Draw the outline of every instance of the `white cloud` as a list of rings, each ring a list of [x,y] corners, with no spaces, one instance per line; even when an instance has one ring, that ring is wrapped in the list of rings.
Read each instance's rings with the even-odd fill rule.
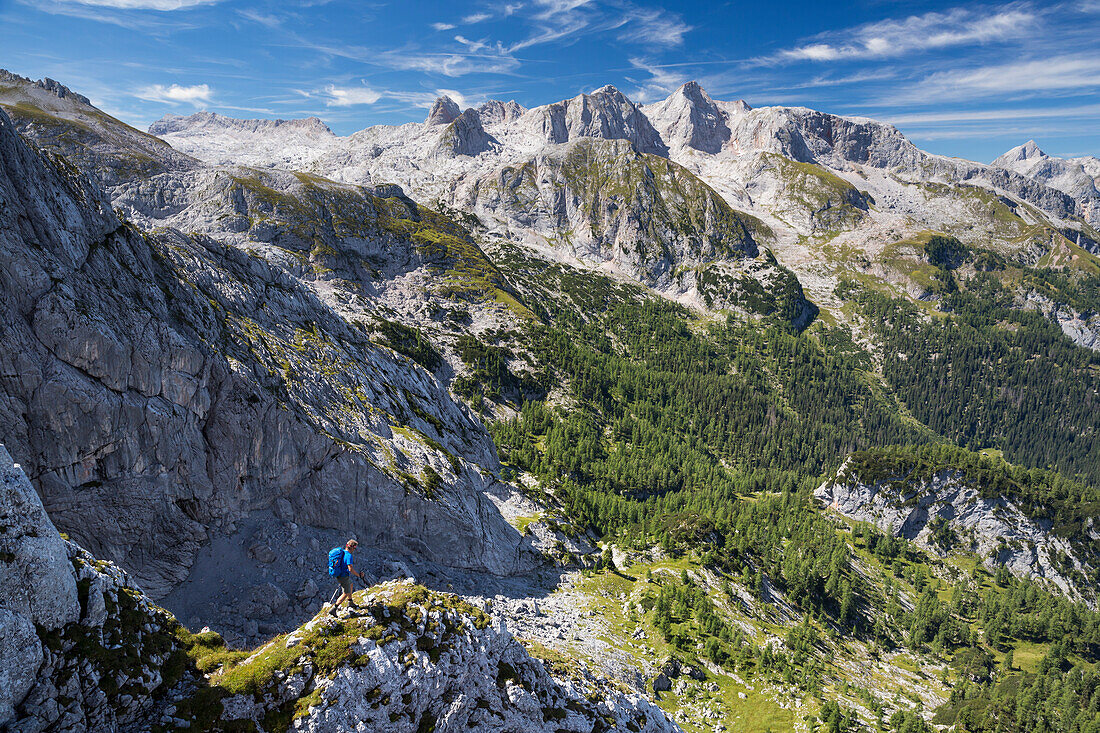
[[[485,13],[474,13],[466,16],[462,18],[462,24],[475,24],[492,18],[491,14]]]
[[[384,95],[366,86],[341,88],[334,85],[329,85],[322,90],[322,95],[326,97],[326,106],[333,107],[342,107],[369,104],[374,104]]]
[[[448,23],[436,22],[431,24],[433,28],[438,31],[444,31],[454,29],[456,25]]]
[[[1065,55],[1057,57],[933,73],[909,88],[891,97],[891,101],[900,102],[962,100],[978,97],[1081,91],[1100,88],[1100,55]]]
[[[133,95],[143,100],[173,104],[188,103],[197,107],[212,102],[213,90],[206,84],[187,86],[181,86],[177,84],[166,86],[159,84],[154,84],[137,90]]]
[[[438,96],[446,96],[453,100],[460,108],[464,109],[470,105],[468,99],[462,93],[452,89],[438,88],[436,92]]]
[[[260,24],[271,29],[276,29],[281,26],[282,20],[277,16],[250,9],[237,10],[238,14],[246,19]]]
[[[461,52],[449,53],[425,53],[417,51],[391,51],[379,55],[386,65],[393,69],[421,71],[439,74],[450,77],[457,77],[472,73],[512,73],[519,65],[519,61],[498,45],[491,48],[483,48],[474,53]]]
[[[535,4],[543,9],[535,16],[540,19],[545,20],[558,15],[569,13],[588,4],[592,0],[535,0]]]
[[[454,40],[467,47],[468,51],[471,53],[475,53],[487,47],[487,43],[483,40],[475,41],[470,40],[461,35],[455,35]]]
[[[647,72],[651,77],[646,80],[631,80],[638,84],[637,88],[631,91],[628,96],[637,102],[644,104],[664,98],[687,80],[680,71],[671,70],[678,67],[665,67],[653,64],[641,58],[632,58],[628,60],[634,68]]]
[[[1041,16],[1026,5],[1012,5],[991,13],[958,8],[943,12],[931,12],[898,20],[885,20],[819,36],[806,44],[782,51],[761,61],[769,62],[796,61],[826,61],[874,58],[903,55],[910,52],[964,45],[979,44],[1033,35]]]
[[[993,120],[1020,119],[1047,119],[1092,118],[1100,116],[1100,104],[1065,107],[1009,108],[976,110],[955,112],[950,111],[927,112],[890,115],[881,115],[882,119],[896,125],[931,125],[953,123],[983,122]]]
[[[65,3],[124,9],[168,11],[173,11],[214,4],[221,0],[59,0]]]
[[[627,31],[621,39],[661,46],[679,46],[683,41],[683,35],[693,28],[686,24],[677,16],[667,13],[661,9],[640,9],[632,13],[630,21],[627,25]]]

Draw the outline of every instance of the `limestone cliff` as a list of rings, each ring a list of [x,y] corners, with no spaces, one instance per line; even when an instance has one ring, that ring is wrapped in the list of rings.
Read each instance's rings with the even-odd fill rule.
[[[274,511],[300,521],[356,534],[366,543],[452,564],[505,574],[530,565],[526,544],[484,494],[497,468],[495,450],[483,426],[423,366],[370,340],[370,331],[351,324],[283,269],[223,243],[169,229],[148,236],[119,221],[100,191],[69,166],[28,148],[0,112],[0,328],[6,347],[0,355],[0,421],[9,450],[24,464],[54,521],[101,557],[122,561],[154,597],[162,596],[184,577],[198,548],[254,511]],[[416,224],[388,235],[407,244]]]
[[[960,471],[948,467],[920,476],[911,470],[884,477],[863,478],[872,474],[859,462],[850,457],[832,478],[818,488],[814,495],[830,508],[853,520],[871,522],[885,531],[912,541],[941,555],[956,550],[975,554],[990,568],[1003,566],[1015,575],[1034,579],[1075,600],[1083,600],[1094,606],[1097,599],[1095,586],[1088,580],[1094,570],[1087,555],[1079,551],[1070,540],[1055,533],[1049,520],[1030,518],[1009,496],[988,496],[981,486],[965,479]],[[1090,526],[1087,534],[1096,535]]]

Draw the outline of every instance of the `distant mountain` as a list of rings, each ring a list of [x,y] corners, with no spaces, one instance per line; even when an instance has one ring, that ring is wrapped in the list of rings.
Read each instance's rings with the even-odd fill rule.
[[[197,154],[205,160],[221,164],[240,164],[296,168],[306,164],[338,139],[318,117],[290,120],[244,120],[231,118],[208,112],[199,112],[189,116],[167,115],[150,125],[150,133],[163,138],[183,153]]]
[[[993,161],[992,166],[1016,172],[1042,182],[1068,194],[1080,203],[1085,217],[1094,225],[1100,225],[1100,158],[1089,156],[1065,159],[1049,156],[1038,147],[1033,139],[1024,144],[1011,149]]]

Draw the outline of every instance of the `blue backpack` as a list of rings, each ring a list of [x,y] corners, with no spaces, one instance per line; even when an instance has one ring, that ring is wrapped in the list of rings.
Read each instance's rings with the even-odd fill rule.
[[[329,553],[328,558],[328,571],[330,576],[335,577],[341,577],[348,574],[348,569],[345,563],[345,552],[344,548],[337,547],[332,549]]]

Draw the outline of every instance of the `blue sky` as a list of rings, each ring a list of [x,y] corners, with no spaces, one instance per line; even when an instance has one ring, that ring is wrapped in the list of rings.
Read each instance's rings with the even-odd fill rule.
[[[203,108],[237,117],[321,117],[340,135],[374,124],[422,120],[433,98],[442,91],[467,106],[490,98],[513,99],[529,107],[565,98],[612,83],[640,103],[662,98],[684,81],[695,78],[717,99],[744,99],[753,105],[801,105],[839,114],[867,116],[894,123],[924,149],[984,161],[1032,137],[1053,155],[1100,154],[1100,0],[987,4],[873,0],[822,4],[806,0],[711,3],[635,0],[477,0],[473,2],[374,2],[367,0],[0,0],[0,66],[25,76],[57,78],[118,118],[143,128],[166,112],[186,114]]]

